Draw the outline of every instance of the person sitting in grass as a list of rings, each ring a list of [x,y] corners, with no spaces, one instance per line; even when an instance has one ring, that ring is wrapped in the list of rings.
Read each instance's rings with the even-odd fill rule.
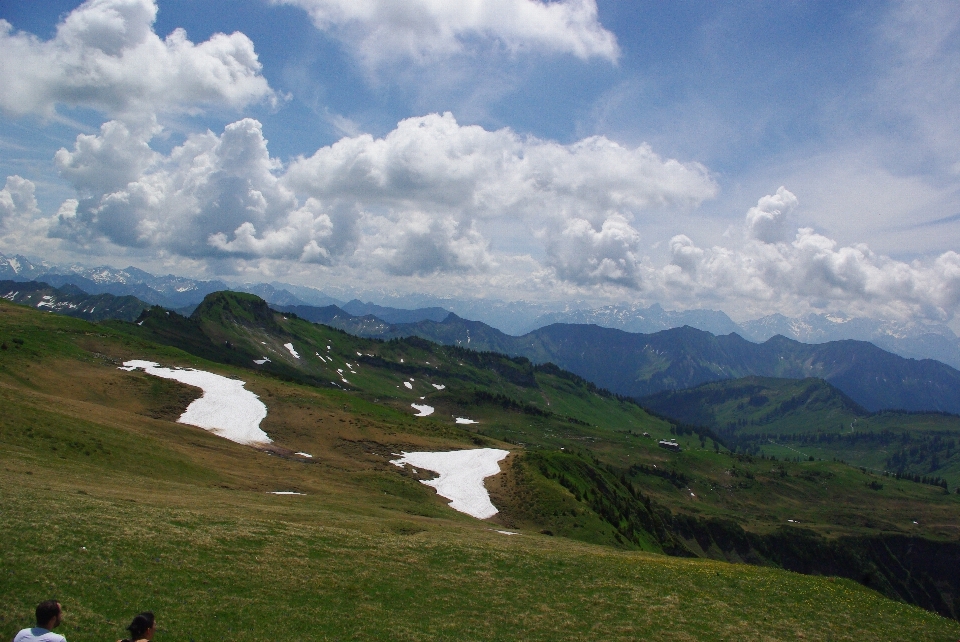
[[[55,600],[47,600],[39,604],[36,608],[36,627],[23,629],[16,635],[13,642],[66,642],[65,637],[51,631],[62,623],[63,613],[60,603]]]
[[[138,614],[127,628],[131,636],[118,642],[142,642],[152,640],[155,633],[156,625],[154,614],[148,611]]]

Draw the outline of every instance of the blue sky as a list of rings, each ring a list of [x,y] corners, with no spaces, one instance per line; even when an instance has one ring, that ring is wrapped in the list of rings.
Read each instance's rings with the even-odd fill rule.
[[[238,280],[280,280],[315,286],[521,300],[660,303],[669,308],[716,307],[739,319],[772,313],[830,312],[952,322],[960,302],[960,7],[950,2],[743,2],[735,3],[490,0],[388,2],[384,0],[203,1],[96,0],[89,2],[1,3],[0,156],[0,251],[89,264],[135,265],[149,271]]]

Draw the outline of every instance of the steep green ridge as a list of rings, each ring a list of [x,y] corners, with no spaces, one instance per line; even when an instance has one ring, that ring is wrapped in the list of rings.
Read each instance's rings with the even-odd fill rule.
[[[946,482],[953,487],[960,485],[960,417],[943,413],[868,412],[830,384],[820,379],[793,380],[755,377],[712,383],[685,390],[663,392],[643,398],[640,402],[647,408],[678,421],[708,427],[718,432],[730,444],[746,452],[790,458],[835,458],[880,472],[922,479],[929,483]]]
[[[707,382],[756,376],[802,379],[810,377],[824,378],[868,410],[892,409],[960,412],[960,372],[935,360],[906,359],[885,351],[868,342],[847,340],[810,345],[777,336],[757,345],[735,334],[718,336],[686,326],[649,334],[632,333],[593,325],[553,324],[519,337],[509,336],[480,322],[468,321],[451,314],[442,322],[427,321],[391,325],[372,317],[351,317],[333,306],[315,312],[302,309],[297,313],[357,335],[387,339],[413,335],[440,343],[528,358],[535,363],[552,362],[604,388],[628,397],[642,397],[662,391],[690,388]]]
[[[506,629],[485,629],[463,577],[491,578],[481,609],[503,609],[505,621],[530,639],[586,636],[736,639],[745,631],[805,631],[811,639],[842,639],[849,631],[910,637],[928,629],[944,640],[960,631],[892,602],[871,602],[849,584],[783,574],[759,565],[848,576],[888,595],[955,616],[955,589],[943,566],[929,569],[907,552],[928,549],[945,559],[955,551],[960,498],[928,485],[899,480],[874,491],[866,485],[873,476],[836,462],[772,462],[728,452],[707,433],[688,433],[553,366],[429,343],[423,340],[371,341],[269,310],[256,298],[217,293],[189,319],[156,308],[144,314],[141,325],[115,322],[95,325],[0,303],[0,337],[11,347],[0,353],[0,389],[6,409],[0,424],[5,504],[18,507],[2,514],[9,589],[3,588],[3,625],[23,616],[37,568],[60,596],[73,600],[85,632],[73,630],[70,639],[101,639],[104,623],[155,599],[183,622],[221,596],[227,606],[219,612],[239,639],[262,639],[275,633],[291,595],[316,609],[329,608],[345,625],[322,623],[322,636],[383,636],[388,622],[396,622],[399,638],[504,637]],[[171,396],[188,404],[192,389],[115,368],[130,357],[211,370],[242,379],[270,408],[263,427],[276,442],[265,451],[242,447],[172,421]],[[488,485],[501,514],[487,524],[453,512],[419,481],[433,475],[390,466],[391,453],[482,446],[505,447],[514,453]],[[660,594],[698,605],[696,617],[669,609],[666,620],[638,614],[640,602],[657,603]],[[291,589],[255,597],[248,587],[268,583],[258,557]],[[46,506],[69,549],[39,534],[52,525],[25,507]],[[750,568],[651,555],[641,551],[754,562]],[[679,454],[656,447],[656,439],[674,436],[684,448]],[[429,418],[413,418],[410,403],[427,403],[437,409]],[[44,555],[73,567],[59,580]],[[642,599],[603,589],[613,579]],[[823,610],[807,586],[834,596]],[[295,489],[306,496],[280,499],[264,492]],[[82,546],[97,553],[87,563],[73,560]],[[724,610],[732,589],[737,593],[736,617]],[[421,605],[414,620],[403,612],[413,600]],[[30,475],[53,462],[58,475]],[[519,529],[521,537],[502,536],[489,529]],[[480,423],[458,426],[454,417],[468,417]],[[786,584],[774,591],[767,577]]]

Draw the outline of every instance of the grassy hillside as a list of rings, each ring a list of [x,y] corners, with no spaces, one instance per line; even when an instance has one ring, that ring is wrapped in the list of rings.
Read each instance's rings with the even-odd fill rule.
[[[887,535],[944,545],[956,540],[958,500],[929,486],[902,481],[876,492],[863,486],[864,472],[833,462],[784,463],[774,472],[767,461],[733,456],[707,436],[678,435],[685,451],[673,454],[654,445],[677,428],[558,369],[416,341],[373,342],[288,316],[263,314],[256,298],[211,299],[191,321],[154,310],[141,325],[87,323],[0,302],[0,353],[2,532],[5,575],[0,585],[0,626],[11,638],[37,601],[55,594],[68,610],[65,633],[70,641],[119,636],[126,617],[150,607],[162,618],[159,639],[267,639],[294,630],[301,638],[523,639],[742,639],[745,631],[754,637],[824,639],[956,639],[958,624],[848,581],[790,573],[774,567],[662,556],[659,551],[730,558],[730,550],[709,550],[722,536],[748,532],[758,563],[791,566],[770,544],[789,519],[802,521],[827,548],[841,539]],[[116,366],[131,357],[200,368],[243,379],[270,409],[262,426],[275,441],[268,449],[247,448],[172,421],[198,391]],[[418,480],[431,474],[391,466],[392,452],[467,448],[479,445],[507,448],[513,453],[489,485],[500,515],[485,522],[455,512]],[[880,572],[874,581],[876,589],[919,603],[922,582],[906,583]],[[180,341],[207,352],[207,361],[168,344]],[[413,418],[413,402],[435,406],[432,417]],[[461,427],[454,418],[468,417],[480,423]],[[270,491],[298,491],[300,496],[271,496]],[[919,525],[900,518],[907,506]],[[253,351],[272,361],[254,366]]]
[[[742,379],[713,383],[686,390],[664,392],[644,398],[643,405],[665,416],[714,429],[730,444],[745,452],[785,459],[838,459],[876,472],[921,479],[929,483],[946,483],[951,490],[960,486],[960,416],[943,413],[868,412],[830,384],[820,379],[800,380],[748,377]]]

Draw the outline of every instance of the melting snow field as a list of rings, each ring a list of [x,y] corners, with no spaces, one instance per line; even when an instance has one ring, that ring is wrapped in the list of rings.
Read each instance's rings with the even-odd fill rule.
[[[499,462],[509,455],[508,451],[497,449],[484,448],[479,449],[445,452],[403,452],[401,458],[390,462],[400,468],[407,464],[436,472],[440,476],[432,480],[420,480],[423,484],[434,487],[440,496],[451,500],[450,507],[480,519],[486,519],[498,513],[498,509],[493,505],[483,484],[483,478],[495,475],[500,472]]]
[[[435,411],[434,407],[427,405],[415,404],[410,405],[419,412],[413,416],[418,417],[423,417],[431,415]]]
[[[480,422],[468,418],[458,417],[455,418],[455,423],[458,424],[476,424]]]
[[[287,343],[283,345],[291,354],[294,358],[299,359],[300,359],[300,356],[294,348],[293,344],[291,343]]]
[[[160,367],[156,362],[134,360],[125,362],[120,369],[131,371],[140,368],[150,375],[170,379],[201,388],[204,395],[191,403],[180,417],[177,422],[199,427],[232,441],[243,444],[268,443],[272,441],[260,427],[260,423],[266,416],[268,410],[255,394],[245,389],[245,383],[216,374],[192,369],[175,369]]]

